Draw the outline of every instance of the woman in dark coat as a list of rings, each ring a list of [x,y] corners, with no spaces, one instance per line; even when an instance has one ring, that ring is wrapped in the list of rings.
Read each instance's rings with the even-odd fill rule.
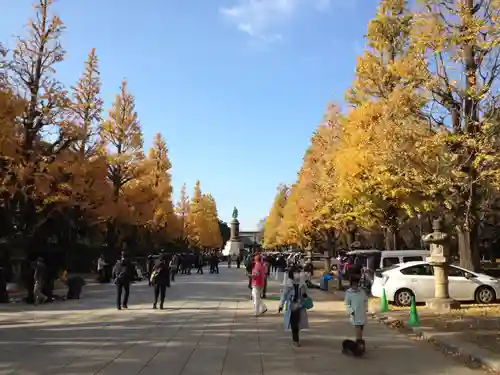
[[[164,309],[164,302],[166,294],[166,288],[170,286],[170,271],[169,266],[166,261],[164,256],[162,255],[159,260],[159,261],[155,266],[151,275],[150,281],[154,284],[154,300],[153,309],[157,308],[158,299],[160,296],[160,309]]]

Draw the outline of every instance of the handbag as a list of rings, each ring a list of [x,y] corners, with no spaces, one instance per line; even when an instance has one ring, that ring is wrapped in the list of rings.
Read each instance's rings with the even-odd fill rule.
[[[156,281],[156,279],[159,273],[157,270],[154,270],[151,275],[150,280],[151,283],[155,283]]]
[[[304,299],[302,303],[302,307],[308,310],[313,308],[314,305],[312,299],[309,297],[308,297]]]

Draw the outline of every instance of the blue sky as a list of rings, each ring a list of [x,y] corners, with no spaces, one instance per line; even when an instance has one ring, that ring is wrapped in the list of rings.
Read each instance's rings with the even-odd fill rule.
[[[269,211],[278,184],[294,181],[311,134],[321,119],[328,101],[342,102],[344,94],[352,81],[356,58],[362,51],[367,22],[375,13],[378,0],[144,0],[140,1],[98,0],[57,0],[54,8],[67,27],[62,41],[67,51],[66,60],[57,67],[58,78],[68,87],[78,79],[88,52],[94,47],[99,57],[103,84],[102,95],[108,106],[125,77],[134,95],[145,138],[145,146],[149,147],[153,135],[159,131],[166,137],[170,152],[175,197],[182,183],[186,182],[190,192],[196,180],[200,178],[203,191],[212,193],[216,199],[220,217],[230,221],[233,206],[237,206],[242,229],[252,230]],[[13,36],[24,33],[23,25],[32,14],[31,0],[5,0],[0,27],[0,39],[12,46]]]

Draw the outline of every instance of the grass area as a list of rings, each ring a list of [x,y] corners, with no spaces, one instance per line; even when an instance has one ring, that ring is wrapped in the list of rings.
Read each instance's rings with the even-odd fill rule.
[[[424,306],[417,306],[418,311],[422,327],[431,327],[435,332],[450,336],[457,339],[473,343],[479,346],[500,354],[500,303],[488,305],[463,304],[460,310],[453,311],[445,314],[436,314],[426,310]],[[406,308],[390,305],[390,316],[405,322],[409,317],[409,308]],[[369,304],[370,310],[375,312],[379,310],[380,303],[378,299],[371,299]]]

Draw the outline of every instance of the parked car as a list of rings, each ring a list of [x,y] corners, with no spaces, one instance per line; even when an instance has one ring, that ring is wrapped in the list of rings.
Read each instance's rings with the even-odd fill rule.
[[[385,289],[387,300],[401,306],[409,306],[411,302],[411,297],[414,297],[416,302],[423,302],[434,297],[434,282],[433,267],[428,263],[424,261],[415,261],[396,265],[375,272],[375,276],[371,289],[372,295],[380,298],[382,295],[382,290]],[[500,294],[500,280],[494,278],[482,273],[473,272],[454,265],[449,265],[449,289],[450,297],[458,301],[475,301],[482,304],[494,303]]]

